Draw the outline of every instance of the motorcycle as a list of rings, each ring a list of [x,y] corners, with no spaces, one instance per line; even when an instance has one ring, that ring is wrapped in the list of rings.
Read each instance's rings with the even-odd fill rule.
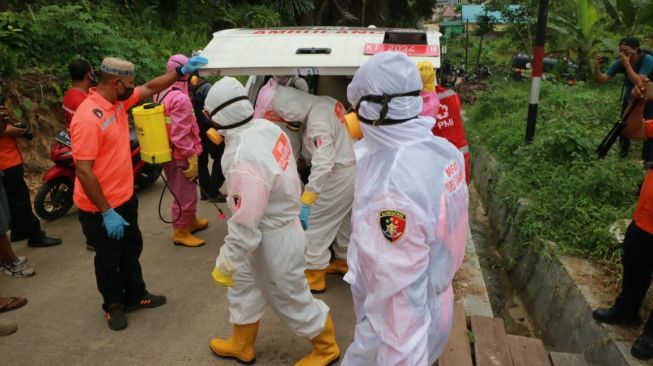
[[[71,139],[67,132],[63,131],[55,135],[55,140],[51,146],[50,159],[56,164],[45,172],[42,178],[44,184],[38,189],[34,201],[34,210],[39,217],[45,220],[55,220],[65,215],[73,205],[73,193],[75,177],[75,165],[72,153]],[[130,130],[130,143],[135,185],[141,189],[145,188],[153,184],[161,176],[162,166],[144,163],[140,157],[140,149],[134,128]]]

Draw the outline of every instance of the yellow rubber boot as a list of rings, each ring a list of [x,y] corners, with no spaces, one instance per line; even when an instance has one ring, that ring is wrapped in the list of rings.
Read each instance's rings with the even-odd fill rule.
[[[305,274],[311,293],[322,293],[326,291],[326,269],[318,270],[310,270],[305,270]]]
[[[336,342],[335,336],[335,332],[332,319],[330,315],[327,315],[327,320],[324,330],[316,337],[311,340],[313,347],[313,351],[293,365],[296,366],[326,366],[331,365],[338,361],[340,354],[340,350]]]
[[[190,247],[197,247],[201,246],[205,244],[204,240],[203,240],[192,235],[188,227],[179,229],[175,228],[174,231],[173,241],[175,245],[185,246]]]
[[[203,230],[207,228],[209,224],[209,220],[207,219],[197,219],[197,217],[195,217],[189,222],[188,227],[191,233],[195,233],[195,232]]]
[[[254,322],[256,323],[241,325],[233,324],[233,334],[229,339],[225,340],[217,338],[211,339],[210,344],[210,350],[219,357],[233,359],[242,364],[249,365],[254,364],[256,355],[254,346],[259,328],[259,322]]]
[[[338,259],[337,259],[332,262],[329,265],[326,269],[326,273],[329,274],[338,274],[343,275],[347,273],[348,269],[348,265],[346,260]]]

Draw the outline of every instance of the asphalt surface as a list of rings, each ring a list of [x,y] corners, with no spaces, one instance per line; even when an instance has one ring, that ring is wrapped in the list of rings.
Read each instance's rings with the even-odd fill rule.
[[[0,274],[0,296],[22,296],[28,298],[28,305],[18,310],[0,314],[0,318],[17,321],[19,328],[16,333],[0,338],[0,365],[239,365],[235,362],[216,358],[209,349],[208,342],[213,337],[228,337],[231,333],[231,326],[228,322],[227,290],[214,284],[210,275],[216,256],[226,234],[226,222],[217,219],[217,211],[210,203],[199,201],[198,216],[210,218],[210,228],[197,234],[208,242],[198,249],[173,246],[171,226],[160,221],[157,207],[162,186],[160,182],[138,194],[140,203],[139,222],[144,238],[144,249],[140,259],[149,292],[167,295],[167,304],[159,308],[142,310],[127,314],[129,328],[118,332],[108,329],[101,306],[101,296],[97,290],[93,267],[94,253],[87,251],[75,207],[65,217],[42,225],[51,236],[63,238],[63,245],[49,248],[28,248],[25,241],[12,244],[16,254],[27,256],[30,264],[36,271],[36,275],[29,278],[15,278]],[[256,344],[257,364],[263,366],[291,365],[312,349],[309,340],[293,335],[269,309],[262,320]],[[328,275],[328,292],[317,296],[331,307],[339,345],[343,353],[352,340],[355,321],[349,288],[340,276]],[[170,218],[170,197],[167,193],[163,206],[164,217]]]

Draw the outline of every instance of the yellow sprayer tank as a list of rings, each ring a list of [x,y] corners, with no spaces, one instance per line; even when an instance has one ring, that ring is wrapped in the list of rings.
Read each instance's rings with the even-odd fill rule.
[[[168,137],[165,114],[163,105],[156,103],[148,103],[132,109],[140,150],[141,159],[147,163],[154,163],[159,164],[171,161],[171,150]]]

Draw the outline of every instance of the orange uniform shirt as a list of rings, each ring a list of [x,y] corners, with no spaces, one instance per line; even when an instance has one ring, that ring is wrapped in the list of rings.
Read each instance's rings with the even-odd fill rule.
[[[637,226],[648,233],[653,235],[653,170],[649,169],[641,189],[639,199],[634,213],[633,218]],[[649,139],[653,139],[653,121],[647,121],[645,124],[646,137]]]
[[[3,136],[5,137],[0,137],[0,170],[4,170],[15,166],[21,164],[23,160],[16,138]]]
[[[127,101],[111,103],[105,99],[92,88],[88,96],[78,108],[73,117],[70,128],[74,160],[94,160],[93,171],[98,180],[106,199],[112,208],[118,207],[131,198],[134,184],[129,137],[129,128],[127,111],[140,100],[140,90],[136,87],[133,94]],[[81,210],[89,212],[96,212],[100,209],[88,198],[79,180],[75,179],[74,202]]]
[[[87,95],[81,91],[72,87],[68,89],[63,98],[62,107],[66,121],[66,126],[69,127],[75,112],[81,103],[86,99]]]

